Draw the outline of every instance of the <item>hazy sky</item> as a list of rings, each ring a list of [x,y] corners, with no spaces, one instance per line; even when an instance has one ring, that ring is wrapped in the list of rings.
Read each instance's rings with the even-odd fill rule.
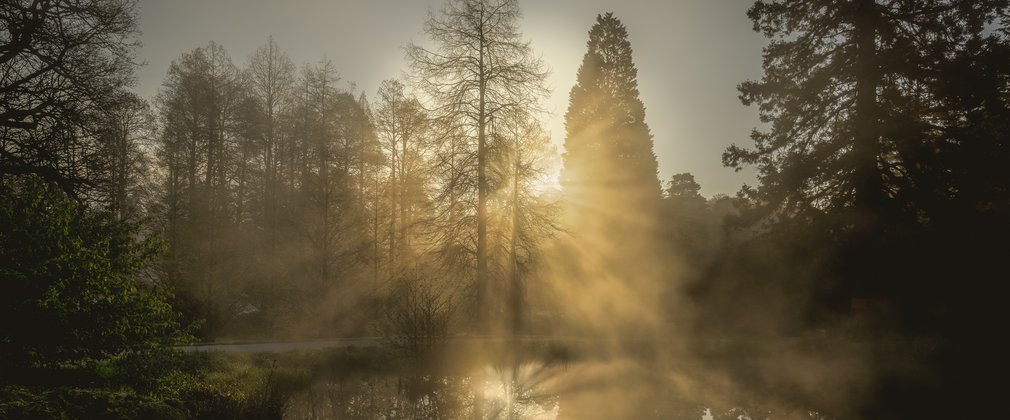
[[[758,123],[756,109],[740,105],[735,87],[739,82],[759,77],[763,38],[753,31],[744,13],[753,0],[521,0],[524,18],[521,24],[524,34],[549,67],[552,93],[548,107],[553,112],[547,125],[559,150],[564,138],[563,116],[567,108],[568,94],[585,51],[588,32],[597,14],[610,11],[623,22],[628,31],[639,75],[639,87],[646,110],[646,121],[652,130],[662,181],[679,172],[693,172],[707,197],[717,193],[734,194],[743,183],[755,184],[753,171],[736,172],[721,165],[721,153],[730,143],[749,144],[749,133]],[[400,76],[406,68],[402,46],[412,40],[423,41],[422,27],[428,8],[438,9],[444,0],[140,0],[142,43],[139,58],[147,64],[138,71],[138,92],[149,99],[157,92],[172,59],[212,40],[226,48],[237,66],[244,66],[250,53],[271,35],[298,65],[317,61],[325,55],[333,61],[346,84],[353,83],[372,98],[381,80]]]

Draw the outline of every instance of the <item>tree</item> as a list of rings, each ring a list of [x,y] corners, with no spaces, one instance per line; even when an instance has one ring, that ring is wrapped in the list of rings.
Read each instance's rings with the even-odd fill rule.
[[[284,332],[318,332],[317,328],[333,328],[331,322],[349,319],[355,308],[347,300],[360,294],[358,281],[373,251],[369,227],[376,200],[370,200],[381,187],[372,182],[382,158],[366,102],[341,89],[335,65],[327,59],[304,67],[296,79],[291,62],[271,40],[250,55],[248,69],[236,69],[222,46],[212,43],[183,55],[171,65],[156,102],[161,125],[158,151],[163,177],[162,209],[169,250],[164,260],[168,281],[177,288],[177,303],[190,318],[204,320],[202,334],[208,339],[221,332],[274,334]]]
[[[908,234],[938,225],[947,203],[969,200],[973,209],[979,203],[964,193],[951,164],[965,159],[969,144],[1000,145],[999,134],[983,140],[966,135],[965,126],[983,127],[967,122],[966,117],[981,106],[988,110],[1005,107],[1005,98],[990,102],[948,100],[950,67],[993,56],[983,52],[1001,45],[999,32],[985,29],[1008,10],[1006,1],[936,1],[914,2],[861,0],[848,2],[757,1],[748,12],[756,30],[773,39],[765,51],[763,79],[745,82],[739,86],[743,103],[759,105],[762,120],[771,124],[766,131],[753,131],[754,148],[731,147],[722,155],[725,164],[739,169],[744,164],[758,165],[760,188],[744,190],[759,204],[749,217],[786,230],[817,228],[840,247],[838,255],[849,282],[840,294],[836,303],[844,305],[848,294],[892,295],[903,275],[892,270],[898,267],[883,257],[886,244],[910,239]],[[955,96],[1000,96],[1005,84],[961,86]],[[992,67],[979,66],[975,69],[992,78]],[[993,168],[993,162],[978,161],[980,167]],[[995,180],[975,180],[986,186]]]
[[[403,83],[395,80],[385,80],[380,86],[378,93],[379,102],[375,114],[376,128],[389,165],[389,218],[388,259],[391,278],[395,276],[400,264],[398,260],[405,258],[409,250],[410,228],[414,221],[410,214],[426,199],[424,188],[427,183],[425,173],[427,146],[428,141],[425,137],[428,123],[426,112],[416,98],[406,96]]]
[[[771,123],[769,130],[753,132],[754,149],[731,146],[722,157],[727,166],[758,165],[761,188],[756,191],[766,210],[783,216],[808,218],[817,213],[837,211],[852,215],[864,226],[873,226],[900,217],[915,217],[898,201],[918,183],[916,166],[926,148],[938,147],[936,132],[944,129],[934,89],[942,66],[951,56],[984,39],[984,27],[997,17],[997,11],[1006,7],[1003,1],[964,2],[956,1],[911,2],[863,0],[843,3],[782,1],[757,1],[748,12],[756,29],[774,40],[765,50],[764,73],[762,80],[745,82],[739,87],[744,104],[758,104],[764,121]]]
[[[152,238],[138,239],[138,224],[113,221],[113,215],[93,210],[72,201],[61,191],[34,177],[6,177],[0,180],[0,327],[0,369],[4,381],[15,381],[63,369],[93,370],[104,361],[165,350],[178,337],[176,315],[166,301],[165,291],[139,281],[138,273],[154,258],[159,243]]]
[[[497,242],[501,244],[506,280],[503,289],[505,298],[506,329],[515,334],[528,328],[525,318],[528,311],[526,282],[536,263],[544,240],[556,234],[559,229],[556,221],[557,203],[538,189],[548,176],[548,164],[553,151],[550,147],[550,138],[534,115],[514,109],[512,114],[505,118],[494,134],[498,145],[494,169],[498,185],[496,199],[501,210],[498,214],[501,220],[498,224],[502,233]]]
[[[408,46],[407,53],[418,87],[432,98],[439,116],[458,125],[458,133],[467,136],[473,143],[471,153],[475,156],[476,186],[475,224],[476,236],[475,256],[476,264],[477,308],[483,308],[489,298],[486,294],[489,285],[488,252],[488,201],[491,193],[489,178],[490,152],[489,133],[492,129],[491,120],[503,118],[509,110],[534,108],[546,91],[543,85],[546,73],[540,60],[534,57],[529,43],[522,40],[517,23],[521,15],[517,0],[448,0],[438,17],[430,14],[424,30],[438,47],[433,51],[414,44]]]
[[[382,153],[375,124],[373,112],[363,91],[358,98],[358,107],[359,113],[354,121],[353,133],[360,141],[357,184],[365,215],[364,220],[368,227],[370,251],[366,253],[372,269],[372,285],[378,285],[381,259],[381,253],[379,249],[382,219],[386,213],[381,211],[383,196],[381,180],[381,170],[385,165],[386,156]]]
[[[632,59],[632,51],[625,26],[610,13],[597,16],[596,22],[590,30],[586,53],[578,72],[576,84],[571,90],[568,110],[565,115],[566,131],[564,165],[560,181],[569,205],[569,217],[576,217],[570,223],[581,230],[581,223],[601,224],[601,213],[605,212],[605,223],[613,226],[615,231],[622,231],[631,224],[651,223],[660,199],[660,187],[657,175],[658,165],[652,149],[652,136],[645,121],[645,108],[638,96],[637,72]]]
[[[282,116],[281,143],[278,152],[278,172],[282,181],[278,188],[283,214],[279,216],[279,234],[284,233],[281,250],[287,257],[278,260],[285,272],[279,276],[288,282],[279,292],[287,297],[288,311],[294,321],[307,317],[314,321],[300,326],[334,328],[333,322],[347,322],[362,314],[351,299],[369,292],[359,289],[364,269],[373,252],[368,223],[370,210],[366,204],[365,175],[374,172],[378,153],[374,129],[362,102],[338,86],[339,77],[334,63],[324,58],[315,64],[304,66],[295,88],[290,109]]]
[[[258,120],[262,146],[264,173],[263,190],[264,200],[264,221],[269,235],[275,235],[277,213],[278,185],[278,160],[280,115],[284,113],[290,104],[295,77],[294,64],[270,37],[265,45],[261,46],[250,56],[247,70],[245,71],[252,97],[255,102],[259,116]],[[275,239],[271,239],[271,247],[276,247]]]
[[[663,255],[658,226],[661,197],[656,158],[652,150],[652,136],[645,121],[645,108],[638,96],[637,75],[627,31],[619,20],[609,13],[598,17],[589,32],[586,52],[569,96],[569,106],[565,115],[566,133],[560,181],[564,195],[562,223],[572,236],[559,247],[563,257],[557,262],[565,276],[580,292],[580,300],[609,302],[606,318],[614,323],[629,322],[644,328],[648,319],[659,312],[658,293],[647,293],[666,283],[662,265],[655,264]],[[586,314],[575,313],[571,319],[586,319]],[[635,333],[625,329],[612,334]],[[578,311],[582,305],[570,305]],[[636,303],[627,306],[624,301]]]
[[[170,248],[166,259],[169,282],[177,287],[178,298],[191,301],[196,317],[205,319],[204,334],[210,334],[228,320],[240,292],[234,283],[235,278],[224,273],[241,264],[235,264],[236,247],[224,246],[244,242],[235,238],[242,217],[238,210],[244,198],[240,193],[245,179],[240,169],[246,162],[242,152],[248,149],[249,138],[240,129],[248,126],[242,116],[247,103],[243,81],[224,48],[217,44],[211,43],[182,56],[171,65],[157,101],[162,130],[158,154],[165,169],[164,190],[165,224]]]
[[[672,246],[679,247],[684,252],[693,252],[692,257],[696,257],[703,251],[708,251],[704,244],[708,238],[709,224],[714,221],[709,213],[706,200],[699,192],[701,187],[695,180],[693,175],[689,173],[680,173],[672,175],[664,191],[664,226],[671,232]],[[699,258],[692,258],[695,262]]]
[[[55,183],[72,196],[84,195],[95,183],[86,171],[89,164],[102,159],[96,133],[102,110],[132,81],[136,29],[135,2],[130,0],[40,1],[17,0],[0,3],[0,135],[0,174],[34,174]]]
[[[1010,228],[1007,166],[1008,74],[1007,1],[901,1],[893,0],[805,1],[757,1],[748,12],[756,29],[772,40],[764,52],[763,78],[739,85],[742,102],[756,105],[767,128],[752,132],[753,147],[730,147],[722,157],[728,166],[757,165],[760,185],[742,192],[752,203],[744,210],[747,226],[760,233],[739,248],[751,248],[752,259],[735,270],[768,273],[763,289],[791,295],[794,306],[806,308],[789,320],[802,326],[831,325],[832,320],[847,316],[853,297],[882,297],[893,303],[896,316],[881,328],[908,334],[927,333],[943,337],[947,348],[939,351],[927,375],[937,378],[927,385],[909,378],[880,377],[881,395],[915,395],[907,401],[875,400],[860,409],[862,417],[970,416],[971,400],[999,398],[981,384],[993,379],[982,372],[991,371],[989,347],[975,341],[999,327],[1001,301],[995,279],[1006,277],[999,253],[1005,253],[1005,237]],[[765,261],[796,261],[785,270],[767,265]],[[739,290],[746,282],[727,281],[723,291]],[[758,306],[732,301],[732,307]],[[735,273],[726,279],[746,277]]]
[[[695,180],[694,176],[690,173],[679,173],[671,176],[670,182],[668,180],[667,186],[664,192],[667,198],[671,198],[679,200],[691,201],[704,200],[700,193],[700,186]]]
[[[155,136],[154,116],[147,102],[133,93],[122,92],[103,109],[98,121],[98,129],[99,151],[104,158],[90,163],[96,168],[88,176],[97,184],[94,190],[95,199],[108,208],[117,220],[122,221],[136,219],[145,215],[149,206],[153,205],[154,197],[151,154]]]

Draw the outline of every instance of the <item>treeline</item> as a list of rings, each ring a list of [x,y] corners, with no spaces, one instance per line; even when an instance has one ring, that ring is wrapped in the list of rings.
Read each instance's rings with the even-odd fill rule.
[[[446,9],[444,17],[431,19],[428,30],[441,46],[438,54],[415,46],[410,49],[412,83],[384,80],[370,105],[367,94],[342,89],[336,65],[326,59],[297,68],[272,39],[255,51],[239,69],[222,46],[212,43],[186,53],[173,62],[155,102],[159,133],[155,139],[158,197],[152,211],[157,215],[170,248],[162,261],[166,282],[174,289],[178,308],[201,326],[201,337],[211,339],[223,331],[254,336],[374,334],[372,318],[382,317],[382,302],[403,281],[422,282],[470,313],[503,311],[486,309],[506,291],[509,278],[519,276],[538,240],[550,233],[543,228],[551,208],[534,188],[545,175],[548,140],[537,119],[544,72],[516,30],[518,6],[512,1],[492,10]],[[495,14],[498,23],[472,39],[485,44],[470,49],[452,44],[461,41],[441,32],[468,23],[456,20],[475,13]],[[410,85],[425,93],[426,105],[412,94]],[[469,62],[483,50],[485,61]],[[468,74],[469,66],[486,67]]]
[[[213,43],[184,54],[173,63],[155,102],[161,129],[157,142],[158,169],[163,173],[158,207],[169,247],[163,263],[167,281],[175,289],[180,308],[194,320],[203,320],[203,334],[209,339],[240,314],[256,314],[255,327],[271,329],[283,314],[299,314],[305,320],[320,317],[310,311],[322,309],[325,303],[339,311],[350,309],[327,293],[335,289],[360,287],[366,270],[377,270],[376,240],[389,229],[385,211],[379,218],[379,197],[390,193],[376,182],[384,160],[368,103],[339,88],[337,71],[329,60],[303,67],[300,73],[272,40],[252,54],[245,69],[235,66],[223,47]]]
[[[53,414],[90,416],[62,402],[66,396],[125,409],[180,413],[181,408],[164,406],[172,398],[199,405],[201,392],[228,392],[196,386],[199,366],[173,352],[171,344],[224,337],[287,338],[383,334],[414,345],[414,354],[451,334],[501,332],[509,321],[507,306],[520,306],[519,282],[529,274],[541,240],[553,234],[555,205],[543,182],[551,155],[547,135],[539,123],[546,71],[518,30],[518,2],[451,2],[425,24],[436,48],[408,47],[409,80],[386,80],[372,96],[342,87],[335,65],[326,59],[297,68],[271,38],[239,65],[215,42],[185,53],[173,62],[157,95],[150,103],[129,92],[136,63],[136,3],[124,0],[93,0],[84,2],[4,2],[0,9],[3,21],[0,126],[2,130],[0,236],[5,319],[0,343],[3,415]]]

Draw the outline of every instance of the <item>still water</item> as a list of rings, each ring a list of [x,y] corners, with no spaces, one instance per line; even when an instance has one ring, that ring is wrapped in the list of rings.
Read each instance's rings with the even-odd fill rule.
[[[289,400],[286,418],[299,419],[688,419],[694,420],[797,419],[825,419],[832,418],[789,402],[777,401],[773,395],[757,390],[742,390],[715,374],[701,374],[697,365],[674,366],[616,358],[605,360],[566,362],[535,360],[514,361],[439,372],[428,369],[406,372],[375,371],[349,373],[345,372],[318,380]]]

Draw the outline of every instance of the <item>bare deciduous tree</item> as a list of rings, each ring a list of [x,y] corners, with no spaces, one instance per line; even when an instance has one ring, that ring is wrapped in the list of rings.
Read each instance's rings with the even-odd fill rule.
[[[70,0],[36,1],[14,0],[0,2],[0,174],[34,174],[57,184],[68,194],[79,197],[95,185],[86,173],[88,163],[102,158],[96,131],[101,112],[133,79],[136,26],[135,2],[131,0]]]
[[[543,83],[547,73],[540,59],[534,56],[530,44],[522,39],[518,26],[521,11],[516,0],[448,0],[438,16],[430,14],[424,29],[436,46],[433,50],[414,44],[408,45],[407,50],[416,85],[431,98],[434,111],[444,118],[457,121],[458,129],[473,142],[468,145],[476,158],[476,275],[478,308],[484,307],[489,283],[488,262],[488,201],[490,194],[489,172],[489,133],[492,119],[513,109],[534,108],[546,91]]]

